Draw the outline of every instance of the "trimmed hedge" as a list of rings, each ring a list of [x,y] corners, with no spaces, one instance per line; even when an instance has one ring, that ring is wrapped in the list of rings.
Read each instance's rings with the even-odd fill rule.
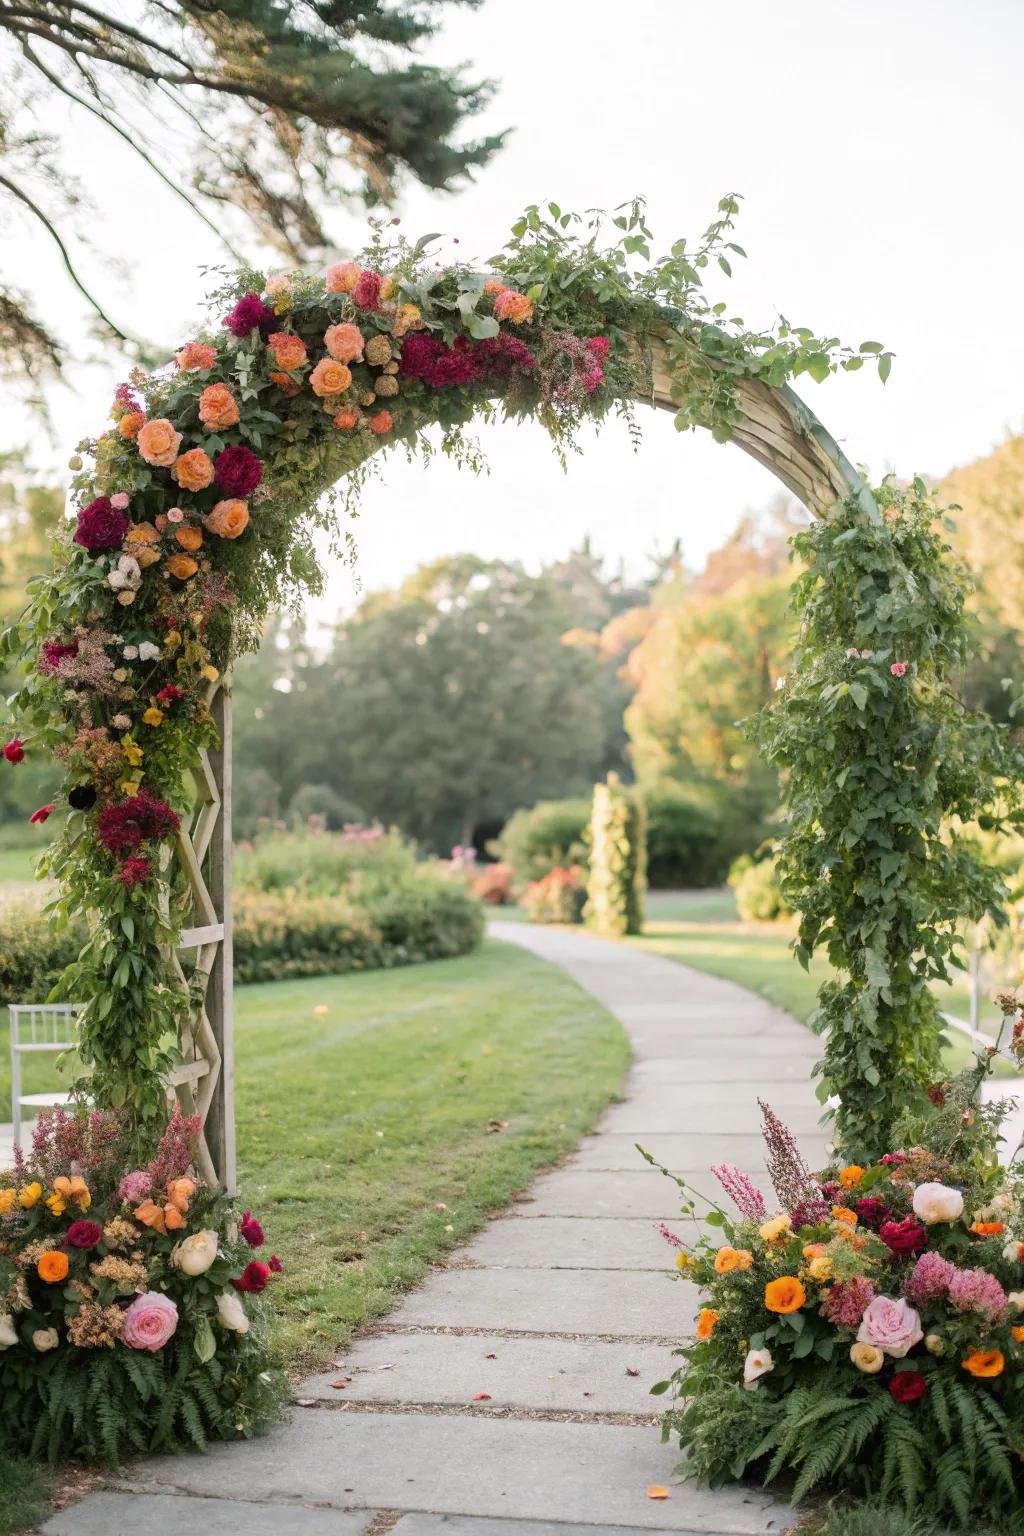
[[[86,925],[80,921],[59,929],[41,915],[42,897],[38,893],[21,897],[4,896],[0,912],[0,1006],[15,1003],[44,1002],[66,968],[77,959],[88,935]]]
[[[728,883],[734,891],[738,914],[743,921],[773,921],[790,914],[790,909],[786,904],[779,886],[775,858],[769,858],[756,863],[747,855],[736,860],[729,872]]]

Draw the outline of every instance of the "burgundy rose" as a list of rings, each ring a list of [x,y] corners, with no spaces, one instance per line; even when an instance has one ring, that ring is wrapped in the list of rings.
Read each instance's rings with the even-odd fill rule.
[[[914,1256],[928,1246],[928,1236],[924,1227],[910,1216],[899,1222],[885,1221],[879,1229],[879,1236],[896,1256],[905,1258]]]
[[[84,1250],[96,1247],[103,1238],[103,1229],[101,1225],[93,1221],[87,1220],[81,1220],[73,1223],[68,1229],[66,1235],[66,1241],[73,1247]]]
[[[264,1233],[260,1222],[254,1217],[250,1211],[245,1211],[239,1226],[239,1232],[244,1241],[251,1247],[256,1248],[264,1244]]]
[[[121,545],[129,526],[129,520],[123,511],[114,507],[108,498],[100,496],[79,511],[74,541],[91,552],[113,549]]]
[[[217,456],[214,462],[215,479],[218,486],[230,497],[244,498],[258,486],[262,479],[262,465],[260,459],[246,446],[238,444],[226,447]]]
[[[272,309],[264,305],[259,295],[253,291],[243,296],[224,319],[223,324],[239,339],[245,339],[252,330],[258,328],[264,338],[277,328],[277,317]]]
[[[872,1231],[879,1232],[883,1225],[891,1220],[891,1212],[889,1207],[881,1200],[874,1197],[865,1197],[855,1202],[854,1209],[859,1221]]]
[[[21,764],[25,757],[24,742],[19,738],[14,738],[2,748],[2,755],[7,762],[13,765]]]
[[[117,873],[117,878],[126,888],[132,888],[148,881],[151,874],[151,867],[148,859],[144,856],[137,856],[126,859]]]
[[[890,1394],[896,1403],[907,1404],[915,1402],[922,1398],[927,1391],[927,1380],[921,1373],[910,1370],[895,1372],[888,1385]]]
[[[155,695],[157,701],[163,704],[172,704],[184,697],[183,690],[172,684],[168,684]]]
[[[253,1261],[246,1265],[240,1278],[232,1280],[232,1284],[238,1291],[246,1293],[259,1293],[265,1288],[269,1280],[270,1270],[268,1266],[258,1261]]]

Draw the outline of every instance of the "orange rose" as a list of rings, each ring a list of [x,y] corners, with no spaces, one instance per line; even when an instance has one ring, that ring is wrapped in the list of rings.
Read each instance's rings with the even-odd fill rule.
[[[291,333],[279,332],[269,335],[268,345],[279,368],[285,370],[295,370],[307,361],[307,349],[301,338]]]
[[[320,397],[330,397],[342,394],[351,385],[352,377],[350,370],[343,364],[332,358],[324,358],[315,367],[310,376],[310,384],[314,393]]]
[[[165,1225],[167,1231],[181,1230],[187,1226],[186,1216],[172,1204],[167,1204],[164,1208]]]
[[[981,1351],[973,1349],[962,1362],[962,1368],[976,1378],[993,1378],[1002,1374],[1005,1366],[1005,1360],[1001,1351],[997,1350]]]
[[[117,430],[123,438],[133,440],[137,438],[146,421],[144,414],[138,411],[128,411],[118,419]]]
[[[360,419],[360,413],[357,408],[349,406],[342,409],[333,417],[333,425],[340,430],[352,430],[357,426]]]
[[[173,555],[166,561],[166,567],[170,574],[180,580],[184,581],[192,578],[198,571],[198,564],[191,556],[182,553]]]
[[[834,1220],[846,1225],[855,1226],[857,1221],[857,1217],[855,1212],[848,1208],[840,1206],[833,1206],[831,1213]]]
[[[522,324],[533,317],[533,304],[527,296],[515,290],[504,288],[495,297],[493,309],[494,316],[499,320],[507,320],[515,324]]]
[[[216,352],[212,346],[195,342],[189,342],[177,353],[175,359],[181,371],[188,371],[208,369],[213,366],[216,360]]]
[[[377,435],[383,435],[390,431],[393,425],[393,418],[391,412],[383,408],[369,419],[368,426]]]
[[[364,337],[356,324],[344,322],[329,326],[324,336],[324,343],[331,358],[345,364],[363,359]]]
[[[178,545],[187,552],[193,553],[199,550],[203,544],[203,534],[201,529],[190,525],[179,525],[175,531],[175,539]]]
[[[288,396],[297,395],[301,389],[301,385],[287,374],[282,372],[272,371],[269,376],[271,380],[281,392]]]
[[[826,1244],[818,1242],[805,1245],[802,1250],[803,1257],[808,1260],[823,1256],[826,1250]]]
[[[715,1309],[709,1308],[702,1308],[697,1319],[696,1334],[698,1340],[705,1341],[711,1337],[719,1315]]]
[[[972,1224],[969,1230],[976,1235],[985,1237],[999,1235],[1005,1230],[1003,1223],[998,1221],[984,1222],[979,1221]]]
[[[764,1297],[765,1305],[768,1310],[781,1315],[786,1315],[796,1312],[806,1303],[806,1292],[800,1280],[788,1275],[766,1283]]]
[[[209,429],[217,431],[229,428],[239,421],[240,414],[238,405],[227,386],[223,384],[211,384],[205,388],[200,396],[198,409],[200,418]]]
[[[1020,1343],[1024,1343],[1024,1326],[1012,1326],[1010,1331],[1011,1335],[1015,1342]]]
[[[131,526],[125,537],[125,544],[130,547],[136,545],[150,545],[159,543],[160,536],[157,528],[149,522],[142,522]],[[133,555],[137,555],[137,550],[132,548]]]
[[[220,537],[231,539],[239,537],[245,530],[249,521],[249,511],[245,501],[235,498],[219,501],[204,520],[207,530]]]
[[[854,1164],[846,1167],[840,1171],[838,1178],[840,1185],[844,1188],[849,1189],[860,1183],[864,1175],[865,1169],[859,1165]]]
[[[170,467],[176,459],[181,441],[181,434],[175,430],[168,419],[158,418],[147,422],[141,428],[137,437],[138,446],[141,457],[149,464],[160,467]]]
[[[183,489],[195,492],[206,488],[212,483],[214,476],[214,466],[208,455],[200,448],[194,448],[179,456],[173,465],[172,476]]]
[[[729,1246],[724,1246],[718,1250],[714,1263],[715,1271],[720,1274],[730,1273],[736,1270],[745,1271],[751,1267],[753,1260],[752,1254],[747,1250],[738,1250]]]
[[[328,269],[325,278],[327,291],[331,293],[350,292],[354,289],[360,274],[360,267],[355,262],[347,262],[334,265]]]
[[[67,1277],[69,1269],[69,1262],[68,1257],[64,1252],[57,1250],[47,1250],[41,1254],[37,1262],[37,1271],[41,1279],[47,1283],[60,1283]]]
[[[197,1187],[194,1180],[186,1176],[169,1180],[167,1187],[168,1199],[169,1203],[179,1211],[183,1213],[187,1211],[189,1202]]]

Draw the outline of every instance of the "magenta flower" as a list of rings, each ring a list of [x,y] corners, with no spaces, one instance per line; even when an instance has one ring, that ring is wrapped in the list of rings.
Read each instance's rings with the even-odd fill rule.
[[[936,1252],[927,1252],[920,1257],[906,1280],[904,1288],[906,1296],[916,1306],[921,1307],[941,1300],[947,1295],[950,1284],[957,1272],[956,1266]]]
[[[1006,1313],[1007,1298],[1002,1286],[992,1274],[980,1268],[967,1270],[956,1270],[948,1287],[949,1302],[957,1311],[978,1313],[990,1323],[1000,1322]]]
[[[258,1261],[251,1261],[244,1269],[241,1277],[232,1280],[232,1284],[238,1291],[246,1293],[259,1293],[265,1288],[269,1280],[270,1270],[268,1266]]]
[[[277,317],[272,309],[264,305],[258,293],[250,292],[242,297],[224,319],[223,323],[233,335],[240,339],[248,337],[253,329],[259,329],[264,338],[277,327]]]
[[[380,275],[368,269],[363,269],[351,293],[353,303],[356,307],[371,310],[378,310],[380,306],[380,292],[383,280]]]
[[[906,674],[908,667],[907,662],[894,662],[890,667],[890,674],[896,678],[901,678]]]
[[[250,1211],[245,1211],[239,1226],[239,1232],[244,1241],[251,1247],[256,1248],[264,1244],[264,1233],[260,1222],[254,1217]]]
[[[754,1185],[748,1176],[731,1164],[712,1165],[711,1171],[717,1179],[745,1219],[757,1223],[763,1222],[767,1215],[764,1198]]]

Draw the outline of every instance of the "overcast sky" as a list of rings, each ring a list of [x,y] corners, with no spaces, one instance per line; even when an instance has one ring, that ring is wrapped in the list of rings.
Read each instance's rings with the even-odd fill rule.
[[[479,11],[453,14],[433,53],[500,82],[480,130],[514,127],[508,146],[471,187],[452,197],[408,188],[398,209],[408,234],[443,229],[459,239],[459,257],[495,252],[523,204],[554,197],[564,209],[614,205],[641,192],[660,245],[702,230],[726,190],[745,196],[738,238],[749,254],[722,296],[751,324],[785,316],[851,342],[880,339],[898,354],[886,387],[868,370],[819,385],[801,380],[802,393],[850,455],[877,476],[892,468],[936,474],[983,454],[1024,421],[1020,348],[1024,310],[1020,80],[1024,10],[1018,0],[705,0],[486,0]],[[599,550],[637,570],[647,551],[679,537],[693,564],[719,542],[744,510],[770,501],[776,482],[739,451],[674,431],[670,416],[643,412],[644,448],[634,457],[622,427],[610,421],[563,476],[539,427],[500,425],[481,434],[492,472],[482,481],[438,463],[429,470],[394,459],[366,493],[357,527],[360,579],[370,588],[399,580],[422,560],[467,550],[539,564],[590,533]],[[152,336],[185,337],[203,299],[201,265],[224,259],[211,235],[98,125],[85,120],[65,143],[94,203],[93,228],[122,254],[120,276],[86,261],[116,318]],[[38,296],[54,329],[70,338],[84,318],[52,252],[24,226],[5,238],[5,268]],[[99,431],[122,368],[111,362],[53,396],[61,451],[35,440],[36,461],[63,463],[80,434]],[[337,570],[324,609],[351,601],[352,577]],[[335,226],[340,247],[361,243],[359,222],[339,213]],[[25,434],[16,413],[6,411],[5,439]]]

